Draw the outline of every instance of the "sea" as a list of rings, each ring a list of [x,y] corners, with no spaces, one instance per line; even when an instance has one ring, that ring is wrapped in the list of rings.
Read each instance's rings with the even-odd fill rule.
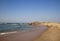
[[[0,35],[2,35],[12,33],[16,33],[18,31],[22,32],[34,29],[34,28],[38,28],[39,29],[40,28],[42,30],[47,28],[45,27],[41,27],[31,26],[27,24],[29,23],[18,23],[20,24],[14,23],[9,23],[7,24],[0,24]]]
[[[7,24],[0,24],[0,35],[11,33],[14,33],[18,31],[22,31],[21,32],[33,29],[34,27],[29,25],[26,23],[18,23],[20,24],[14,23],[9,23]]]

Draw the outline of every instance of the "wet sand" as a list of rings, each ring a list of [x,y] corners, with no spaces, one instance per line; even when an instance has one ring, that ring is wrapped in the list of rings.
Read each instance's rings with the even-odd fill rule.
[[[39,36],[44,32],[45,32],[45,29],[46,31],[48,27],[42,27],[44,28],[40,27],[38,28],[36,28],[28,31],[22,32],[19,31],[16,33],[5,35],[0,35],[0,41],[32,41]]]

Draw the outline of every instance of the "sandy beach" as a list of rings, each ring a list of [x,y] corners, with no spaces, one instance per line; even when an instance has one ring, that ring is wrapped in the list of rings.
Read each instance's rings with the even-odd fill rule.
[[[44,32],[45,32],[45,29],[46,31],[48,27],[42,27],[44,28],[40,27],[38,28],[36,28],[28,31],[22,32],[18,31],[17,33],[9,34],[4,35],[0,35],[0,41],[32,41],[39,36]]]
[[[60,41],[60,27],[50,27],[50,28],[38,37],[33,41]]]

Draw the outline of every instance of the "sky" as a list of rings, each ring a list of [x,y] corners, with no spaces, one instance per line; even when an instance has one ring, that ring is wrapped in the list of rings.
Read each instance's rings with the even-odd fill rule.
[[[0,0],[0,22],[27,22],[38,21],[42,21],[42,22],[46,21],[59,22],[60,22],[60,0]]]

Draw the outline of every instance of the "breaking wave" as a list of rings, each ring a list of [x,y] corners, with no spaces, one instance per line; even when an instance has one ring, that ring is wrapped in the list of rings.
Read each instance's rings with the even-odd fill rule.
[[[15,33],[18,31],[14,31],[12,32],[6,32],[0,33],[0,35],[10,34]]]

